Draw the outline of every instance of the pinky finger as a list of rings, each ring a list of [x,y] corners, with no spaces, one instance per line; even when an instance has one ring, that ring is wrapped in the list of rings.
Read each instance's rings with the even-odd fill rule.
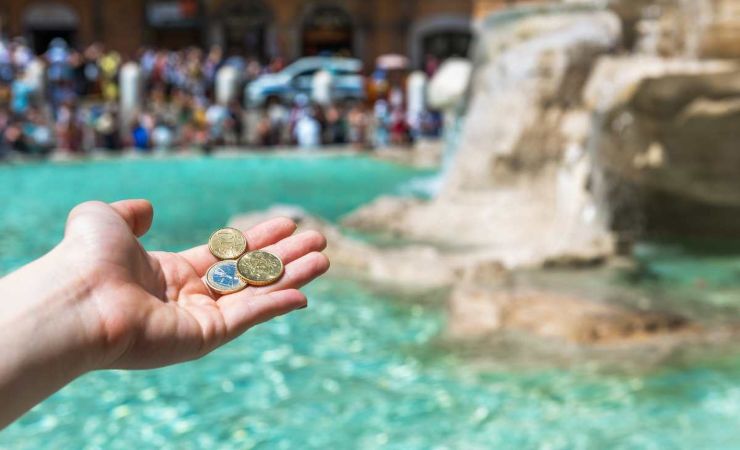
[[[233,339],[240,335],[253,326],[307,306],[307,300],[304,294],[295,289],[287,289],[257,296],[250,295],[243,291],[239,293],[232,294],[221,297],[217,303],[223,315],[227,328],[228,338]]]

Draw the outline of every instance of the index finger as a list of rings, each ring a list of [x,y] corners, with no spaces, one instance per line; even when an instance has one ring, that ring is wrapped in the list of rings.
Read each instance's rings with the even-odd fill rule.
[[[275,243],[293,234],[296,228],[295,222],[290,219],[284,217],[280,217],[265,221],[244,232],[243,232],[247,240],[249,250],[256,250]],[[212,255],[207,244],[205,244],[178,253],[191,264],[198,274],[204,274],[211,265],[218,261],[216,257]]]

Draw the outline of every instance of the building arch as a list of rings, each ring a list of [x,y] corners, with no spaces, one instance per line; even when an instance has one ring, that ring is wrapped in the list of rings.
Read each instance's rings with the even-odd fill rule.
[[[437,15],[419,20],[413,24],[409,33],[408,47],[412,65],[417,68],[423,67],[425,54],[429,50],[428,45],[444,46],[448,48],[439,50],[442,54],[436,55],[443,58],[451,56],[467,56],[468,48],[472,41],[473,29],[470,17],[463,15]]]
[[[80,23],[79,15],[73,7],[63,2],[53,1],[44,1],[31,3],[24,11],[22,17],[22,26],[31,44],[38,53],[45,51],[53,38],[62,38],[69,44],[75,44]]]
[[[358,38],[354,21],[350,13],[344,7],[331,3],[319,3],[306,8],[299,24],[300,40],[300,54],[304,56],[310,56],[328,53],[333,55],[350,56],[357,55],[358,51],[357,44]]]
[[[218,22],[220,26],[216,32],[219,36],[218,40],[227,52],[255,58],[265,62],[275,55],[275,41],[274,16],[272,10],[261,0],[228,0],[222,5],[218,13]]]

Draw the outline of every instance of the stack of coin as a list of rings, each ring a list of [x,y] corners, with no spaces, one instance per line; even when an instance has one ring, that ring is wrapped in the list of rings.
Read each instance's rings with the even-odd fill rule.
[[[246,239],[242,232],[233,228],[222,228],[213,233],[209,239],[208,244],[210,251],[219,261],[209,268],[204,279],[205,283],[210,290],[219,295],[224,295],[237,292],[249,285],[264,286],[274,283],[281,277],[284,271],[284,266],[279,257],[268,252],[262,251],[247,252],[248,244]]]

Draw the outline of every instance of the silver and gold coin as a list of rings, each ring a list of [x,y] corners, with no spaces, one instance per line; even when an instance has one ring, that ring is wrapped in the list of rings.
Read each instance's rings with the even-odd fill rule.
[[[233,260],[218,261],[206,271],[205,282],[209,289],[218,294],[223,295],[234,293],[244,289],[248,284],[239,276],[237,268],[237,261]]]
[[[217,258],[221,260],[236,259],[243,254],[247,249],[247,241],[243,233],[236,229],[227,227],[218,230],[211,235],[209,239],[208,244],[211,253]]]
[[[238,274],[251,285],[259,286],[263,286],[271,284],[277,281],[282,275],[284,271],[284,267],[282,261],[277,256],[265,251],[254,251],[245,254],[238,260],[237,265]]]

